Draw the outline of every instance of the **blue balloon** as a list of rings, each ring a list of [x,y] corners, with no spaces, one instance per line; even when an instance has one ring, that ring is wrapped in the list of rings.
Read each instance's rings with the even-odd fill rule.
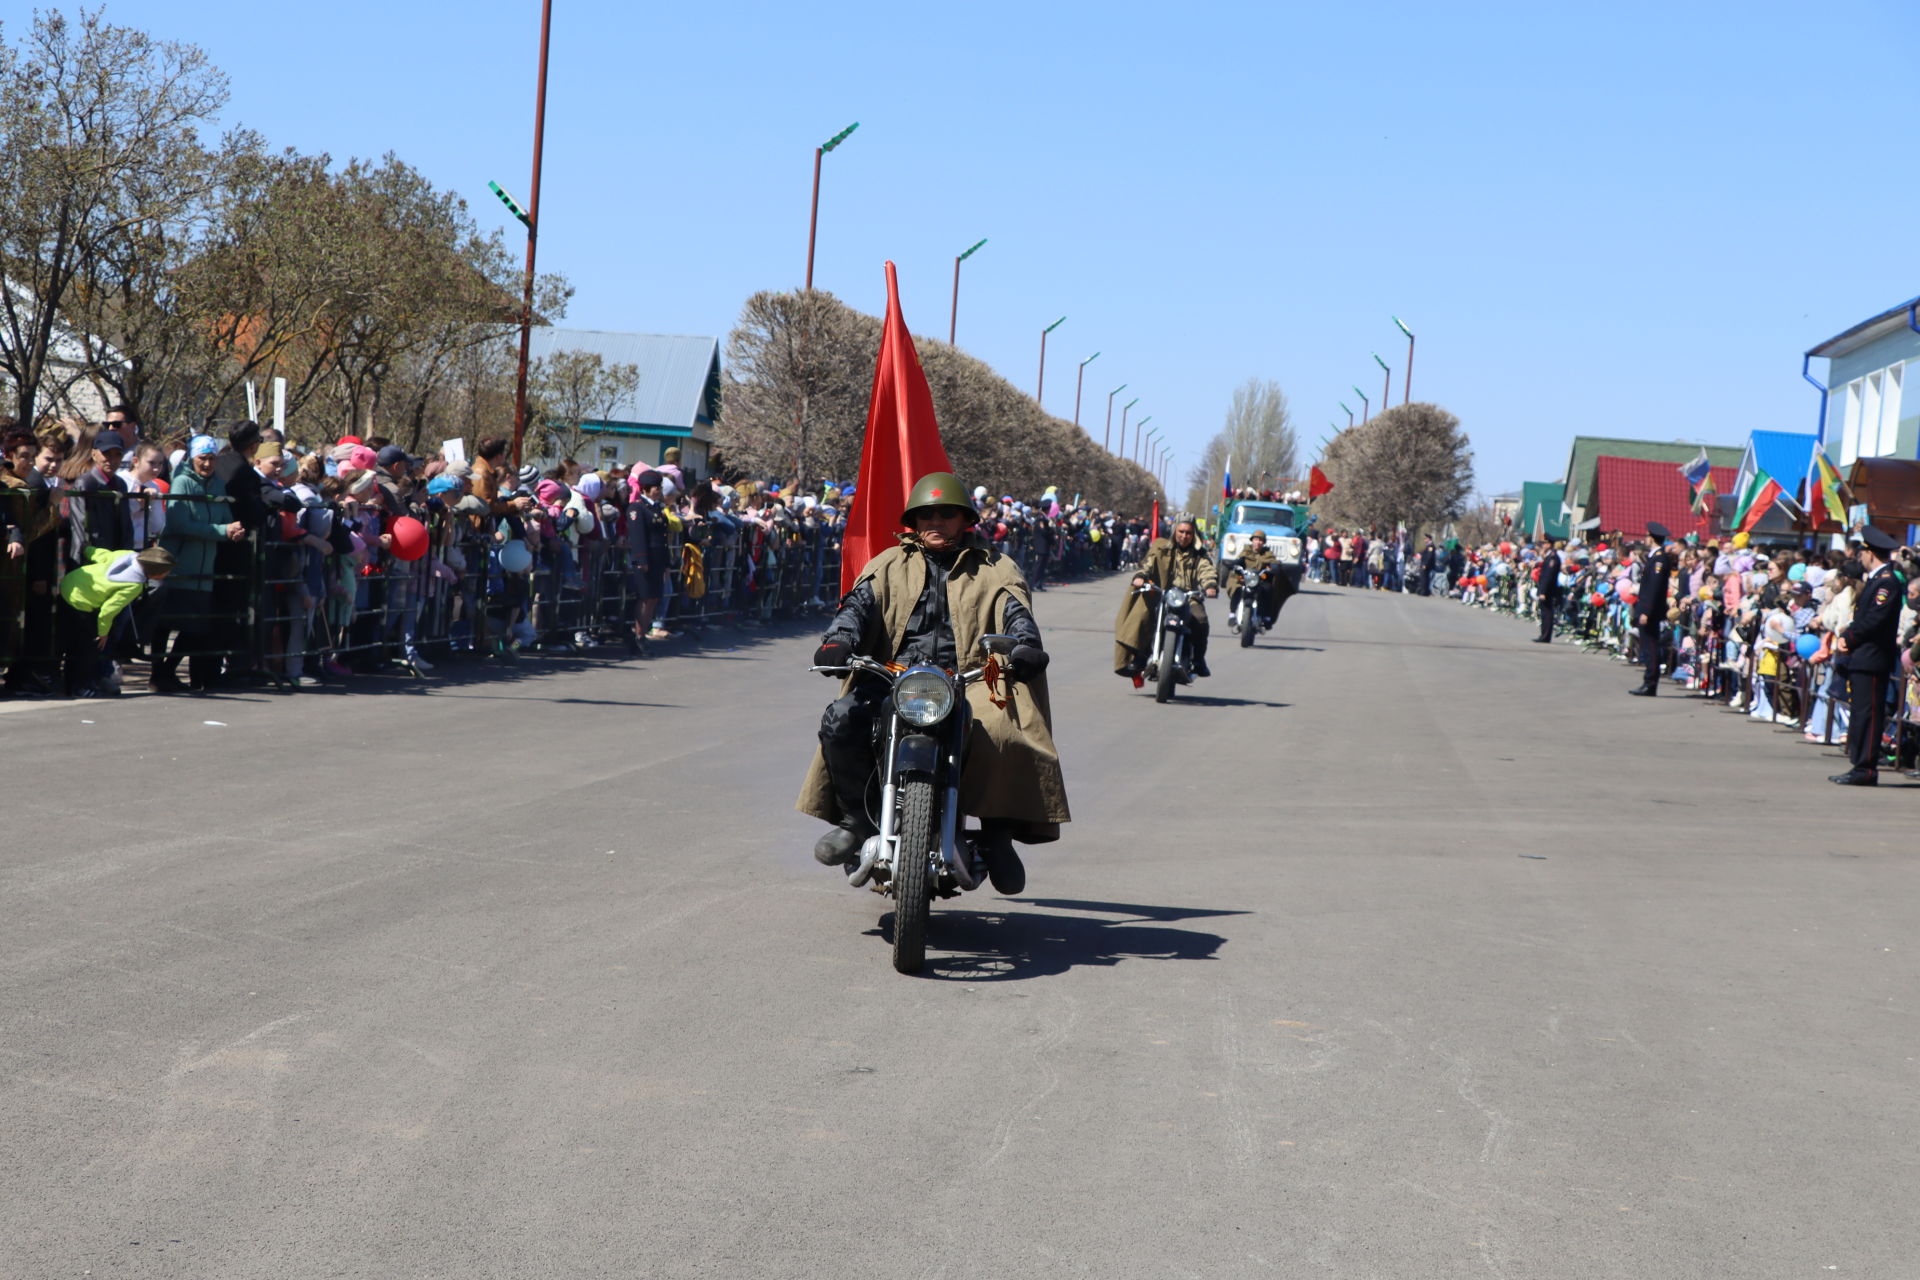
[[[1818,637],[1812,634],[1804,633],[1797,637],[1795,644],[1796,651],[1803,660],[1810,660],[1820,647],[1820,641]]]
[[[525,541],[513,540],[504,544],[499,551],[499,561],[502,571],[509,574],[517,574],[527,572],[533,565],[533,556]]]

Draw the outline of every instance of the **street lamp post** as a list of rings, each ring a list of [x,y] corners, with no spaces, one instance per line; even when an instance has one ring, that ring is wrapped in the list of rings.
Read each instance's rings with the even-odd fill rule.
[[[1413,361],[1415,336],[1411,330],[1396,316],[1392,316],[1393,323],[1409,338],[1409,354],[1405,372],[1405,382],[1403,394],[1403,404],[1410,402],[1411,370]]]
[[[528,407],[527,395],[531,330],[533,320],[538,207],[540,196],[551,11],[551,0],[543,0],[530,197],[525,214],[494,184],[494,190],[520,218],[527,230],[526,266],[523,287],[520,341],[516,382],[512,456],[516,468],[521,462]]]
[[[1370,402],[1364,392],[1361,392],[1357,386],[1353,386],[1356,393],[1363,402],[1363,409],[1361,415],[1361,420],[1363,424],[1368,421],[1370,413]]]
[[[1074,423],[1077,428],[1080,423],[1081,397],[1084,381],[1084,370],[1086,366],[1099,356],[1101,352],[1097,351],[1090,356],[1080,362],[1076,382],[1076,399],[1074,417]]]
[[[1376,353],[1372,353],[1375,360],[1383,370],[1384,377],[1383,386],[1383,411],[1390,406],[1391,372],[1390,368]]]
[[[1349,420],[1349,430],[1354,426],[1354,412],[1347,406],[1343,402],[1339,402],[1341,408],[1348,414]]]
[[[1036,393],[1036,401],[1041,403],[1043,408],[1045,363],[1046,359],[1046,341],[1048,335],[1068,318],[1064,315],[1041,331],[1039,369]]]
[[[1131,459],[1135,451],[1128,448],[1128,436],[1127,419],[1130,409],[1140,401],[1138,396],[1122,407],[1121,446],[1121,455]],[[1135,443],[1137,448],[1137,432]]]
[[[1154,447],[1158,434],[1157,430],[1146,433],[1141,455],[1138,461],[1141,466],[1149,466],[1157,451]],[[1139,426],[1143,427],[1149,418],[1143,418]]]
[[[1103,449],[1112,452],[1110,444],[1111,436],[1111,422],[1114,400],[1118,393],[1126,388],[1128,384],[1123,384],[1110,391],[1105,430],[1103,434]],[[1123,441],[1124,439],[1124,425],[1123,427]]]
[[[811,291],[813,282],[821,165],[824,154],[833,150],[860,126],[855,122],[816,149],[814,169],[805,288]]]
[[[957,300],[961,263],[987,243],[987,239],[983,238],[955,258],[949,344],[955,345],[957,326]]]

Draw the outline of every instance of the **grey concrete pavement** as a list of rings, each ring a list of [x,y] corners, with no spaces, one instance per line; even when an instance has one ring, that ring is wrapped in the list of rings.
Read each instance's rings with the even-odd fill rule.
[[[812,639],[755,637],[685,655],[374,694],[131,700],[0,715],[10,777],[0,881],[0,1277],[1238,1277],[1903,1277],[1919,1273],[1915,788],[1845,793],[1824,783],[1838,757],[1693,701],[1629,699],[1627,667],[1527,641],[1528,627],[1440,601],[1311,588],[1251,653],[1232,648],[1216,605],[1215,677],[1167,707],[1107,672],[1117,582],[1043,594],[1060,744],[1076,818],[1061,844],[1033,852],[1019,900],[977,893],[935,908],[928,975],[893,975],[881,927],[888,905],[811,862],[815,826],[790,810],[828,684],[804,673]]]

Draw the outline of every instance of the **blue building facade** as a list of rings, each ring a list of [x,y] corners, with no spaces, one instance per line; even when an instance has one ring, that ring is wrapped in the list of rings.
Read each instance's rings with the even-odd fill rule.
[[[1831,460],[1844,469],[1860,458],[1920,459],[1920,384],[1907,385],[1920,377],[1920,297],[1871,318],[1805,352],[1802,372],[1823,392],[1818,435]],[[1827,378],[1821,382],[1810,370],[1812,360],[1827,359]]]

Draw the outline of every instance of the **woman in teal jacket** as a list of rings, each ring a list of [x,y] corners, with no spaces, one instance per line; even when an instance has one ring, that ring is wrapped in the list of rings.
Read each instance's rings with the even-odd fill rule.
[[[210,619],[216,548],[242,527],[230,518],[225,482],[214,473],[219,444],[212,436],[194,436],[189,446],[189,465],[176,473],[166,502],[166,528],[159,541],[177,561],[159,615],[153,646],[150,688],[160,692],[176,692],[185,687],[176,675],[181,657],[191,657],[190,674],[194,687],[205,687],[220,664],[217,656],[201,654]],[[168,641],[175,632],[180,638],[175,652],[168,654]]]

